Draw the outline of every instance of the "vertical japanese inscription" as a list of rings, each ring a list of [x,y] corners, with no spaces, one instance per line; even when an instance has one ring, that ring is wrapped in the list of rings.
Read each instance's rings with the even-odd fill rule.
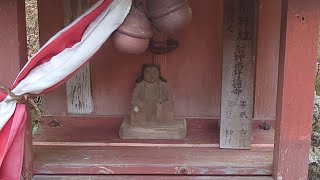
[[[253,115],[254,79],[255,60],[254,57],[254,42],[255,0],[225,0],[224,29],[224,42],[222,94],[221,109],[220,134],[220,147],[223,148],[248,149],[251,147],[251,126]]]

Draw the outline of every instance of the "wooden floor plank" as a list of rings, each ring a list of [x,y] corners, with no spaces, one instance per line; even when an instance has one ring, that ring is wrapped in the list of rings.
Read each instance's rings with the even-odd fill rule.
[[[272,164],[273,148],[254,148],[251,150],[222,150],[218,148],[181,148],[159,147],[79,147],[57,146],[34,146],[35,153],[34,170],[35,174],[84,174],[141,174],[150,175],[154,174],[158,175],[175,174],[213,175],[272,175]]]
[[[69,179],[76,180],[151,180],[149,179],[156,180],[272,180],[272,177],[266,176],[243,176],[239,177],[223,176],[216,177],[212,176],[112,176],[61,176],[54,176],[42,175],[38,175],[33,178],[33,180],[71,180]]]
[[[50,175],[58,174],[65,175],[80,174],[84,175],[93,174],[133,174],[137,175],[141,174],[148,175],[188,174],[199,175],[271,175],[272,171],[273,141],[274,133],[272,129],[268,131],[264,130],[258,129],[258,123],[253,124],[253,145],[251,150],[223,150],[219,149],[218,138],[218,120],[203,119],[188,119],[188,133],[186,138],[182,140],[123,140],[119,138],[118,131],[121,124],[121,118],[91,117],[61,116],[50,116],[43,119],[41,128],[35,136],[34,141],[35,158],[34,169],[35,174]],[[267,123],[272,125],[272,121]]]

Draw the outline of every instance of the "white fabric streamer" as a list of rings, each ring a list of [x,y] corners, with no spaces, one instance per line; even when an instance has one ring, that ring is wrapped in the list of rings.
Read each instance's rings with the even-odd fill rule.
[[[32,94],[38,94],[62,81],[85,63],[103,44],[110,36],[123,22],[130,10],[132,2],[131,0],[114,0],[107,9],[92,22],[90,24],[83,35],[81,41],[75,44],[73,47],[65,49],[62,52],[55,56],[48,62],[42,64],[32,70],[28,74],[12,91],[15,95]],[[0,130],[2,129],[13,114],[16,107],[16,101],[6,101],[12,99],[9,95],[0,104]],[[58,37],[86,15],[100,5],[103,1],[102,0],[97,3],[83,15],[81,16],[71,24],[49,40],[44,47]]]

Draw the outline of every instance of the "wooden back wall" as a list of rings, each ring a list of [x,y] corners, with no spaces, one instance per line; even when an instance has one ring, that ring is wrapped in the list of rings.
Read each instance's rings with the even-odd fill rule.
[[[219,119],[220,115],[222,61],[223,43],[223,0],[198,0],[190,2],[193,12],[193,20],[189,27],[172,36],[178,40],[180,45],[178,49],[162,57],[161,65],[164,76],[166,77],[174,95],[176,104],[175,109],[176,116],[189,117],[210,118]],[[110,42],[106,42],[102,48],[95,54],[89,66],[91,92],[92,108],[86,114],[109,116],[128,116],[130,105],[130,97],[142,64],[148,62],[153,62],[153,57],[151,53],[147,52],[141,55],[128,55],[117,52],[112,46]],[[255,98],[254,115],[255,119],[264,120],[274,119],[277,89],[277,82],[280,30],[281,3],[277,0],[261,0],[259,6],[259,12],[257,28],[258,32],[257,55],[255,89]],[[40,36],[42,44],[66,25],[66,19],[70,18],[62,7],[67,8],[66,4],[75,0],[64,1],[60,0],[55,1],[39,0],[39,16]],[[68,110],[69,96],[65,85],[44,97],[44,106],[46,114],[56,115],[77,114]],[[91,0],[87,2],[87,7],[95,1]],[[84,94],[80,91],[77,96]]]

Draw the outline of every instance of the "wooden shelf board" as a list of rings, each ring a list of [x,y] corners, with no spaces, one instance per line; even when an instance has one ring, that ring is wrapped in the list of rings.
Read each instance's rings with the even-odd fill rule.
[[[219,148],[218,139],[218,120],[188,119],[188,133],[186,138],[182,140],[123,140],[119,138],[118,133],[122,118],[90,117],[62,116],[48,116],[43,119],[41,128],[34,137],[34,150],[35,154],[34,163],[34,170],[35,174],[48,175],[72,175],[76,174],[89,175],[101,174],[134,175],[168,175],[181,174],[204,175],[251,175],[268,176],[272,175],[273,141],[273,130],[268,131],[257,129],[258,120],[253,125],[253,145],[251,150],[228,150]]]
[[[181,140],[126,140],[120,139],[118,133],[123,118],[90,117],[64,116],[45,116],[42,121],[40,128],[34,137],[34,145],[51,145],[84,146],[155,146],[188,147],[219,147],[219,135],[218,120],[210,119],[187,119],[188,132],[186,138]],[[254,121],[253,126],[253,147],[273,147],[274,131],[269,129],[269,131],[258,129],[258,125],[262,121]],[[269,125],[273,125],[273,121],[268,121]]]
[[[271,175],[273,150],[272,148],[254,148],[251,150],[224,150],[217,148],[192,148],[150,147],[81,147],[59,146],[35,146],[34,170],[35,174],[122,174],[180,174],[223,175]]]

